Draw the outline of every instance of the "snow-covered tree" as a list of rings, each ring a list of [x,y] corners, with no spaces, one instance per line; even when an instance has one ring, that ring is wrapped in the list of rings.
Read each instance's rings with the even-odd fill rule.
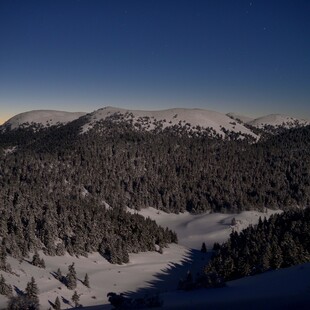
[[[25,294],[28,299],[32,301],[36,304],[39,305],[39,301],[38,294],[39,292],[38,287],[35,281],[34,277],[32,277],[30,281],[31,282],[28,282],[25,290],[26,294]]]
[[[77,284],[77,277],[74,265],[74,263],[72,263],[68,268],[69,271],[66,277],[66,284],[68,288],[72,290],[76,288]]]
[[[54,309],[57,310],[61,310],[61,305],[59,297],[57,296],[54,303]]]
[[[2,274],[1,273],[0,280],[0,294],[2,295],[11,296],[12,294],[12,289],[11,285],[7,284]]]
[[[74,290],[74,294],[73,294],[71,299],[74,303],[75,307],[78,307],[79,305],[80,296],[79,295],[76,290],[75,292]]]
[[[86,272],[85,277],[83,283],[86,287],[90,288],[89,279],[89,277],[87,273]]]

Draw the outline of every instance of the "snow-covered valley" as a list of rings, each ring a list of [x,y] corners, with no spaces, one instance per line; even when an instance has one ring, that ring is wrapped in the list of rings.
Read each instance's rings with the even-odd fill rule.
[[[188,269],[195,275],[200,272],[211,254],[201,254],[200,249],[202,242],[206,242],[208,249],[212,246],[214,242],[224,242],[233,229],[239,231],[248,225],[257,223],[259,217],[269,216],[274,212],[269,210],[265,213],[249,211],[238,214],[212,214],[192,215],[188,213],[178,214],[169,214],[150,208],[139,211],[144,216],[154,218],[160,225],[168,227],[176,231],[179,237],[179,245],[173,244],[163,250],[163,254],[153,252],[130,254],[130,260],[129,264],[117,265],[111,264],[96,252],[87,257],[61,256],[46,256],[40,252],[40,256],[45,260],[46,269],[39,268],[30,264],[31,257],[20,262],[11,258],[7,260],[12,265],[13,273],[2,273],[7,281],[16,291],[25,289],[26,284],[33,275],[38,285],[40,294],[40,303],[43,310],[52,307],[57,295],[60,299],[63,310],[73,308],[71,298],[74,291],[70,290],[56,279],[53,275],[59,267],[63,274],[67,273],[69,265],[74,262],[79,281],[76,290],[80,296],[80,303],[90,309],[111,309],[106,296],[109,292],[124,293],[130,296],[153,294],[159,293],[166,309],[188,309],[195,304],[195,309],[203,309],[208,306],[219,308],[227,308],[231,305],[237,307],[247,307],[249,303],[254,303],[253,307],[259,308],[265,305],[264,300],[270,300],[273,306],[276,300],[282,298],[278,305],[282,305],[289,299],[300,306],[306,302],[310,287],[309,275],[310,271],[310,265],[307,264],[234,281],[228,283],[226,287],[221,289],[206,289],[190,292],[176,291],[179,279],[186,276]],[[0,294],[0,309],[5,308],[7,301],[6,297]],[[90,280],[90,288],[85,287],[82,282],[87,272]],[[232,218],[236,218],[235,225],[231,226]]]

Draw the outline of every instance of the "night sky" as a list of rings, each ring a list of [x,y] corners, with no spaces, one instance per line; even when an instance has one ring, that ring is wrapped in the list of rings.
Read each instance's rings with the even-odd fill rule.
[[[142,0],[138,1],[52,0],[30,1],[0,0],[0,123],[12,115],[34,109],[50,109],[72,111],[91,111],[108,105],[134,109],[159,109],[176,107],[203,108],[227,113],[231,111],[251,116],[259,116],[271,113],[281,113],[310,119],[310,0],[255,0],[251,1],[233,0]]]

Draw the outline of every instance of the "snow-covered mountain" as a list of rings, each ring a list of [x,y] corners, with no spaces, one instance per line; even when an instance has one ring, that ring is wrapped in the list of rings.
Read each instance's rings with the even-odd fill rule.
[[[262,139],[257,148],[250,144],[231,141],[225,145],[225,142],[214,139],[186,139],[189,131],[185,131],[185,140],[169,133],[161,136],[138,131],[176,126],[176,129],[203,130],[222,135],[241,132],[257,137],[254,132],[261,133],[262,138],[268,130],[260,127],[264,119],[267,126],[299,126],[307,123],[291,118],[266,116],[255,124],[255,120],[231,113],[227,115],[202,109],[171,109],[162,111],[138,111],[107,107],[88,114],[55,111],[31,111],[11,118],[2,128],[33,127],[34,130],[54,125],[64,126],[60,128],[47,129],[36,136],[31,131],[0,132],[0,158],[2,159],[0,178],[1,185],[0,197],[4,198],[0,210],[3,219],[0,252],[8,253],[7,261],[12,268],[8,268],[0,259],[0,270],[6,282],[15,289],[14,296],[22,293],[33,275],[39,288],[39,298],[42,309],[48,309],[58,296],[62,308],[74,307],[71,301],[74,291],[67,286],[65,273],[74,262],[77,272],[76,290],[83,306],[110,309],[107,296],[109,292],[135,294],[160,293],[165,309],[245,308],[265,308],[266,299],[271,308],[302,308],[309,305],[309,281],[310,263],[261,275],[249,276],[243,279],[227,282],[227,286],[220,289],[200,289],[192,292],[176,291],[180,277],[184,277],[190,269],[195,278],[198,271],[200,274],[212,254],[201,254],[199,250],[204,241],[209,251],[214,243],[226,241],[232,232],[239,232],[250,224],[253,228],[260,218],[277,213],[264,208],[270,205],[273,208],[305,207],[309,201],[307,140],[310,128],[282,131],[287,133],[278,139]],[[178,234],[179,245],[162,246],[161,238],[171,229]],[[34,265],[33,252],[37,249],[44,260],[45,267]],[[117,211],[118,206],[141,207],[141,211],[127,209],[135,215]],[[0,310],[7,306],[8,298],[0,293]],[[124,121],[132,124],[137,132],[118,123]],[[145,243],[145,248],[154,252],[136,253],[141,249],[140,244]],[[90,288],[82,281],[87,273],[90,278]],[[13,255],[29,249],[29,257]],[[130,246],[129,262],[122,251]],[[246,209],[263,210],[228,214]],[[111,122],[99,123],[107,119],[120,126],[110,126]],[[165,228],[160,230],[148,218]],[[117,264],[110,264],[111,258],[118,258]],[[122,128],[130,130],[130,135],[123,134]],[[97,125],[98,132],[87,134]],[[78,118],[78,121],[66,127],[65,125]],[[263,248],[270,241],[263,239]],[[63,274],[60,278],[57,272],[58,267]],[[86,134],[77,135],[81,128]],[[196,214],[211,210],[216,212]],[[274,156],[268,156],[275,149]],[[135,250],[131,244],[137,243]],[[154,247],[146,248],[154,242]]]
[[[3,124],[3,127],[8,127],[12,129],[16,129],[20,126],[27,127],[34,124],[45,127],[54,125],[65,124],[70,122],[86,114],[85,112],[67,112],[63,111],[45,110],[35,110],[26,112],[15,115]]]
[[[87,131],[95,125],[98,121],[103,120],[114,115],[119,115],[121,120],[130,121],[138,128],[142,128],[145,130],[151,130],[160,125],[164,130],[164,128],[176,125],[185,126],[191,129],[197,130],[199,126],[201,129],[212,128],[216,134],[223,135],[225,130],[237,133],[245,134],[257,137],[252,131],[241,124],[235,122],[225,114],[213,111],[202,109],[192,109],[178,108],[156,111],[130,110],[111,107],[105,107],[90,114],[88,123],[83,126],[83,132]]]
[[[154,111],[138,110],[132,110],[113,107],[105,107],[88,114],[85,112],[70,112],[47,110],[36,110],[22,113],[15,116],[4,123],[0,128],[13,129],[35,125],[35,128],[43,128],[55,125],[64,125],[87,114],[86,122],[81,131],[85,133],[96,125],[95,124],[107,118],[115,122],[125,121],[131,123],[136,129],[145,130],[152,130],[156,128],[164,129],[166,127],[179,126],[195,131],[208,129],[211,134],[225,136],[229,133],[235,133],[241,136],[249,135],[256,139],[259,138],[248,125],[262,129],[272,126],[274,128],[282,127],[287,128],[309,125],[309,121],[279,114],[273,114],[261,117],[255,119],[235,113],[230,113],[226,114],[204,109],[195,109],[175,108],[171,109]]]
[[[277,127],[281,126],[286,128],[290,128],[298,126],[302,126],[309,125],[310,123],[310,122],[307,121],[303,119],[300,119],[280,114],[271,114],[269,115],[257,118],[251,121],[248,121],[247,124],[251,125],[258,128],[263,128],[266,126],[272,126]]]
[[[272,114],[264,116],[257,118],[253,118],[246,116],[234,113],[230,112],[232,113],[227,113],[226,115],[235,120],[244,124],[253,126],[254,127],[258,128],[263,129],[267,126],[271,126],[277,128],[279,127],[290,128],[301,126],[305,126],[310,124],[310,122],[306,120],[285,115],[281,114]]]

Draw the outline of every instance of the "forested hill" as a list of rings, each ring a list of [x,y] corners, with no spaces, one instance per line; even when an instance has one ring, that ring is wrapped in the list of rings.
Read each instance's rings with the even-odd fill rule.
[[[31,127],[4,132],[0,136],[1,157],[0,194],[7,205],[12,205],[16,195],[27,199],[27,205],[36,205],[39,197],[41,204],[53,204],[56,200],[73,199],[82,206],[88,199],[96,203],[103,201],[107,203],[113,208],[117,206],[127,206],[138,209],[150,206],[171,212],[181,212],[187,210],[191,212],[202,212],[207,210],[225,212],[269,208],[285,209],[296,206],[310,205],[310,126],[284,130],[278,135],[267,135],[257,143],[247,139],[222,138],[218,136],[211,137],[207,131],[190,133],[185,126],[174,126],[151,131],[139,130],[131,123],[108,119],[97,122],[93,128],[82,134],[81,129],[88,120],[86,115],[61,127],[53,126],[37,131],[32,130]]]
[[[99,252],[112,263],[128,263],[130,253],[159,250],[171,243],[177,243],[177,237],[175,233],[159,226],[152,220],[139,215],[126,212],[124,205],[120,205],[119,201],[115,201],[109,206],[104,194],[97,191],[92,191],[92,179],[97,180],[100,171],[93,170],[100,164],[100,157],[94,158],[93,149],[89,148],[88,137],[79,135],[79,127],[84,121],[80,120],[62,127],[54,126],[36,132],[31,128],[21,128],[3,133],[0,137],[1,144],[0,179],[0,270],[10,271],[10,267],[6,263],[6,256],[10,255],[18,258],[27,256],[31,252],[43,249],[47,255],[63,255],[67,252],[72,255],[86,255],[92,252]],[[105,175],[105,191],[110,179]],[[110,188],[113,196],[117,194]],[[91,163],[96,164],[90,168]]]
[[[92,128],[83,133],[82,129],[89,116],[84,116],[63,126],[52,126],[35,130],[31,126],[2,132],[0,138],[0,220],[1,252],[19,257],[37,249],[43,249],[50,255],[61,255],[66,251],[84,256],[89,252],[98,251],[110,261],[119,263],[128,261],[128,253],[157,249],[177,240],[176,234],[157,226],[155,222],[138,215],[132,215],[124,211],[126,206],[138,209],[150,206],[171,212],[181,212],[186,210],[193,212],[214,211],[229,212],[253,209],[274,208],[286,209],[297,206],[310,205],[310,126],[287,130],[277,135],[268,135],[255,144],[251,138],[240,139],[231,135],[224,139],[218,135],[213,136],[206,130],[191,132],[186,125],[163,128],[159,127],[151,131],[137,129],[132,123],[108,118],[99,122]],[[5,261],[0,261],[1,269],[6,268]]]
[[[310,232],[309,228],[310,218],[310,208],[302,210],[287,211],[279,215],[272,215],[269,220],[264,219],[259,221],[258,225],[249,227],[240,233],[234,232],[231,234],[229,240],[221,245],[215,245],[215,252],[205,271],[206,275],[216,274],[225,280],[230,280],[263,272],[269,270],[283,268],[310,261]]]

